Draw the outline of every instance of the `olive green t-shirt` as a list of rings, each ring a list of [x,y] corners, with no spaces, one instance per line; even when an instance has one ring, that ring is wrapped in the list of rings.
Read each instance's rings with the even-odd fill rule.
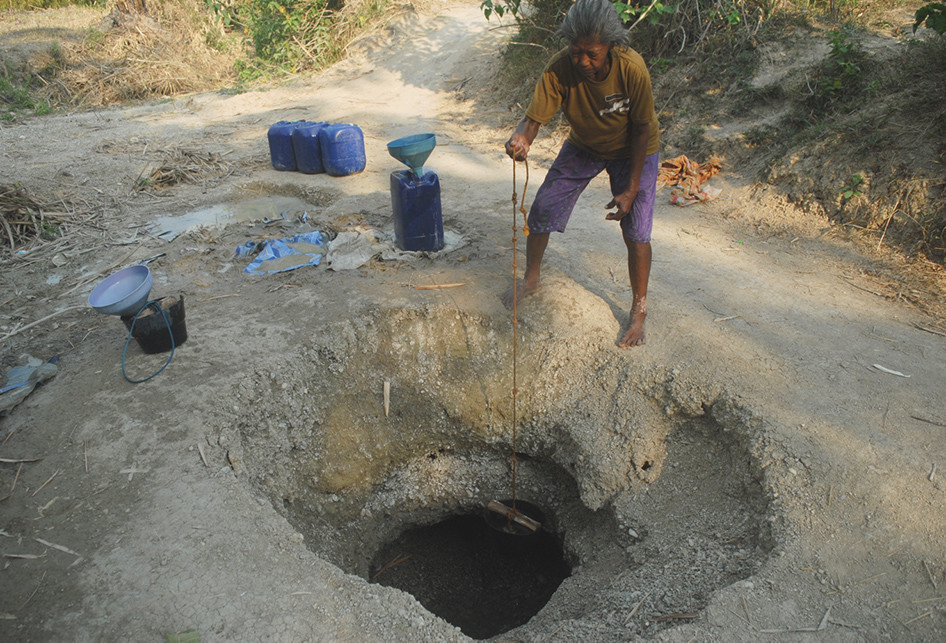
[[[616,46],[611,49],[611,68],[607,77],[601,81],[593,81],[583,76],[573,65],[567,48],[559,52],[550,60],[537,83],[532,101],[526,112],[527,117],[541,124],[548,123],[560,108],[571,127],[569,142],[594,155],[606,159],[626,158],[631,156],[629,123],[650,124],[650,133],[646,152],[649,156],[659,150],[659,130],[649,72],[640,54],[628,47]]]

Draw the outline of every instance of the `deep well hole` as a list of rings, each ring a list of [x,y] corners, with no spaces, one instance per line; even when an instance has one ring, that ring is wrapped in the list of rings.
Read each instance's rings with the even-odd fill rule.
[[[571,571],[557,535],[541,530],[529,535],[515,535],[493,528],[480,512],[452,517],[433,525],[410,529],[382,547],[374,557],[370,579],[381,584],[407,591],[430,611],[455,625],[472,638],[483,639],[505,632],[525,623],[540,610]],[[530,517],[540,517],[536,512],[529,512]]]
[[[496,547],[482,519],[488,501],[510,497],[510,448],[502,409],[509,386],[506,355],[494,346],[505,341],[486,321],[459,317],[455,310],[406,311],[402,308],[302,345],[292,364],[257,371],[239,386],[239,414],[220,437],[247,467],[274,505],[303,536],[310,550],[349,573],[411,592],[426,608],[479,639],[522,627],[539,633],[566,619],[586,618],[612,637],[651,636],[678,621],[657,616],[699,613],[714,592],[755,573],[772,550],[771,513],[764,478],[754,458],[754,431],[734,412],[716,412],[692,402],[674,406],[677,386],[628,380],[622,363],[550,357],[525,343],[520,363],[538,373],[529,384],[538,392],[524,400],[519,446],[518,498],[536,503],[543,513],[543,541],[530,537]],[[491,607],[490,599],[503,591],[522,594],[521,608],[508,614]],[[377,388],[382,377],[392,382],[391,412],[385,417]],[[501,563],[491,570],[480,564],[481,583],[469,583],[475,559],[486,555]],[[631,606],[647,595],[647,618],[626,619]],[[528,561],[531,594],[516,585]],[[580,372],[611,385],[581,386]],[[479,610],[455,610],[460,600],[483,607]],[[451,591],[466,584],[473,594],[459,598]],[[370,383],[356,374],[371,373]]]

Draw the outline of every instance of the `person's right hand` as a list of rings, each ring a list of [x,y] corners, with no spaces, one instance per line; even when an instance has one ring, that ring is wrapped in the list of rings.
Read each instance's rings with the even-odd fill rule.
[[[515,132],[505,144],[506,154],[517,161],[522,161],[526,160],[530,149],[530,145],[527,139],[522,133]]]

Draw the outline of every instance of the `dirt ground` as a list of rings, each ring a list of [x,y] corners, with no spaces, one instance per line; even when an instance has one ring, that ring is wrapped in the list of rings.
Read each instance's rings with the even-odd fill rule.
[[[436,3],[353,45],[350,58],[314,77],[244,94],[208,93],[139,106],[56,115],[0,127],[3,183],[17,184],[45,203],[59,203],[65,236],[1,258],[0,327],[4,367],[58,356],[58,372],[0,418],[0,636],[6,640],[81,641],[157,640],[194,629],[204,641],[309,640],[466,640],[465,635],[404,592],[367,581],[374,554],[406,528],[481,509],[490,499],[509,496],[512,317],[498,299],[512,281],[511,165],[501,146],[520,113],[492,99],[488,89],[507,30],[490,28],[476,4]],[[646,347],[616,348],[631,300],[623,245],[613,223],[604,220],[608,184],[601,178],[584,194],[568,230],[549,244],[543,289],[520,306],[518,377],[520,491],[544,506],[574,572],[534,618],[496,640],[579,641],[943,640],[946,636],[946,495],[938,468],[946,463],[945,339],[933,319],[903,300],[881,296],[875,275],[890,267],[860,252],[827,222],[802,213],[730,168],[711,182],[723,192],[717,201],[681,208],[658,198]],[[150,259],[154,296],[184,295],[188,336],[164,371],[145,383],[129,384],[122,372],[126,328],[117,317],[94,313],[85,300],[96,283],[118,268]],[[440,176],[448,250],[428,256],[395,253],[388,175],[400,166],[385,150],[386,141],[421,132],[436,132],[438,144],[428,163]],[[297,119],[355,123],[364,131],[368,168],[347,178],[272,170],[265,136],[270,123]],[[329,236],[356,231],[376,233],[375,258],[355,269],[322,265],[262,276],[246,274],[237,246],[316,229]],[[530,155],[530,194],[561,144],[562,132],[544,132]],[[124,359],[127,374],[140,379],[159,369],[168,355],[145,355],[132,343]],[[191,169],[170,186],[141,182],[164,167]],[[207,224],[158,238],[180,221]]]

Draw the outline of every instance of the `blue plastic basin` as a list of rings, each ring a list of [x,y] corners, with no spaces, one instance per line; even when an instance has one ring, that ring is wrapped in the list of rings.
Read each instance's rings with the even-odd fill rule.
[[[100,313],[124,316],[136,314],[147,301],[153,284],[153,277],[147,265],[136,265],[121,270],[111,275],[98,284],[89,295],[88,302],[93,309]]]

